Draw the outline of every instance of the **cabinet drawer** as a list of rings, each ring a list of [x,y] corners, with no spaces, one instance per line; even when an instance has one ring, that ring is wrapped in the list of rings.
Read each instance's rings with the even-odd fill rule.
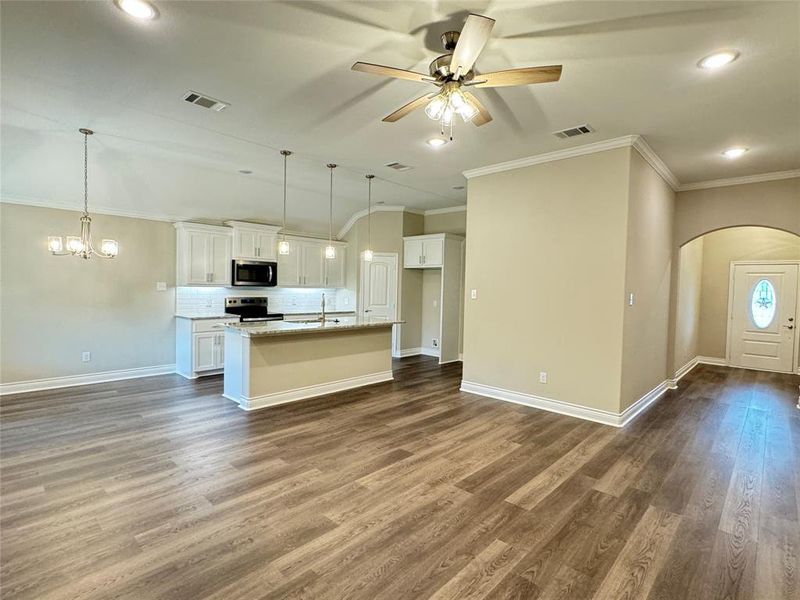
[[[197,319],[192,322],[192,329],[193,333],[212,332],[219,332],[223,331],[225,323],[234,323],[238,322],[238,318],[222,318],[218,319]]]

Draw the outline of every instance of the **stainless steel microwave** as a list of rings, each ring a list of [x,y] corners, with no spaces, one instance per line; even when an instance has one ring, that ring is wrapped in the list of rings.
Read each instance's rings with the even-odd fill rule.
[[[232,260],[232,286],[246,286],[271,287],[277,285],[277,263],[270,261]]]

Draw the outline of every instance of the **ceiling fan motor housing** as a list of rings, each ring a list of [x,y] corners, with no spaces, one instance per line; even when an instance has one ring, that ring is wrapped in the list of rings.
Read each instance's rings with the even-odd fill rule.
[[[455,49],[460,35],[460,31],[449,31],[441,34],[441,39],[443,46],[446,51],[451,52]]]
[[[445,54],[438,57],[431,62],[429,66],[429,71],[431,76],[437,79],[439,83],[452,79],[453,73],[450,68],[452,58],[452,54]],[[472,70],[466,74],[462,74],[461,79],[466,80],[471,80],[474,74],[473,74]]]

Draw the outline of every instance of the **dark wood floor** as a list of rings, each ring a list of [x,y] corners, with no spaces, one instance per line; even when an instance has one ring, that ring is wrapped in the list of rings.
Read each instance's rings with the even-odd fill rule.
[[[220,377],[191,382],[171,375],[2,398],[2,530],[2,598],[7,599],[151,599],[388,598],[651,599],[800,598],[800,412],[795,407],[800,377],[700,366],[636,422],[621,430],[459,392],[460,365],[439,366],[432,359],[414,358],[398,361],[395,382],[247,414],[220,397]]]

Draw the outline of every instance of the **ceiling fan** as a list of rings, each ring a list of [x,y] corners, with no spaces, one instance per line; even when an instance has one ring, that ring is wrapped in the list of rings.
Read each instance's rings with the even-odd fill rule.
[[[432,84],[441,89],[437,92],[429,93],[413,100],[384,118],[383,122],[395,122],[415,110],[424,106],[427,117],[440,122],[442,134],[449,128],[451,141],[453,124],[456,114],[465,122],[471,122],[479,127],[493,120],[491,114],[476,97],[464,87],[490,88],[534,84],[559,81],[562,69],[561,65],[531,67],[476,74],[472,67],[489,39],[495,20],[481,15],[469,14],[461,32],[449,31],[442,34],[441,39],[447,53],[434,59],[429,65],[429,75],[425,74],[371,63],[357,62],[352,66],[352,70],[389,77]]]

